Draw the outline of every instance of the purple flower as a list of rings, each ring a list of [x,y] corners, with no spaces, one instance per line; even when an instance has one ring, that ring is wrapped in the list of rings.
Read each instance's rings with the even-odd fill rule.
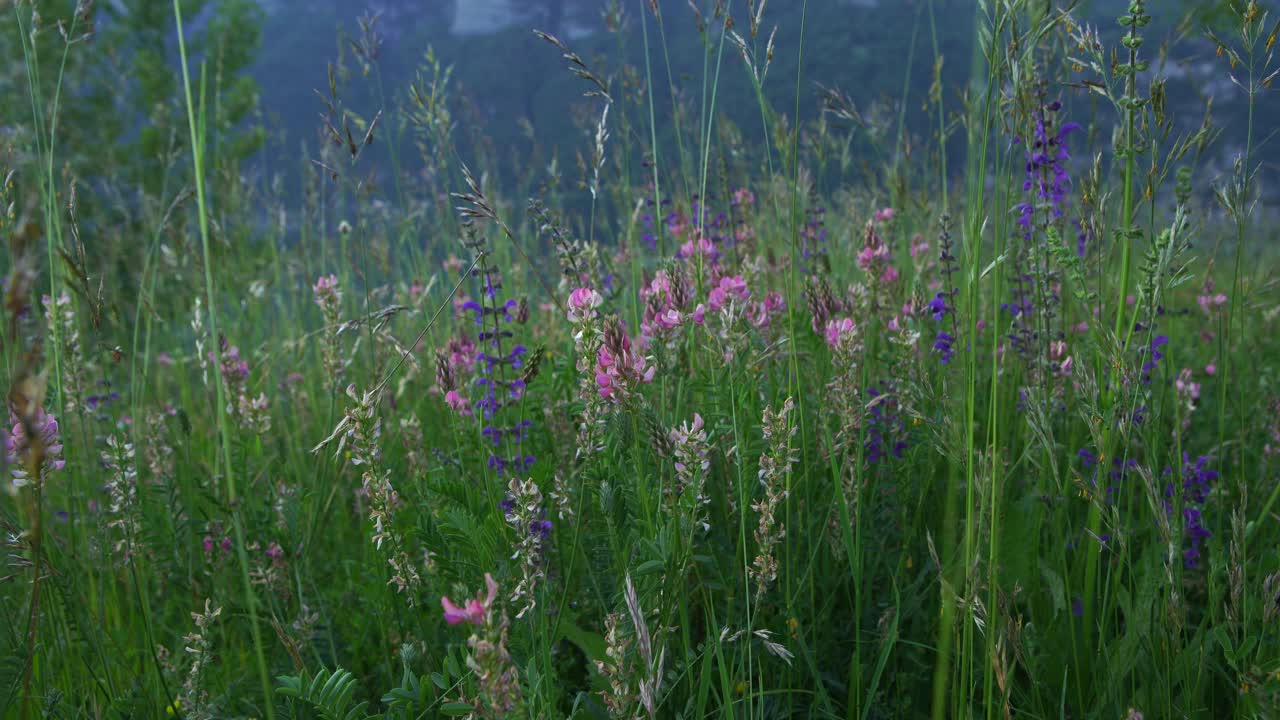
[[[1203,508],[1208,499],[1212,486],[1219,479],[1219,474],[1208,467],[1209,458],[1200,456],[1194,464],[1184,452],[1181,472],[1182,484],[1178,489],[1172,481],[1166,484],[1163,503],[1166,514],[1171,518],[1175,516],[1175,503],[1180,501],[1182,508],[1181,514],[1184,538],[1183,560],[1186,568],[1191,569],[1198,567],[1204,541],[1212,537],[1212,533],[1204,526]],[[1172,475],[1172,468],[1165,468],[1165,475]]]
[[[1159,361],[1165,357],[1165,353],[1161,349],[1169,344],[1169,338],[1164,335],[1160,335],[1153,338],[1149,347],[1149,357],[1144,363],[1142,368],[1141,379],[1142,384],[1149,385],[1151,381],[1151,376],[1153,372],[1158,366]]]
[[[936,341],[933,346],[934,350],[940,353],[941,357],[941,363],[946,366],[953,358],[955,353],[954,348],[955,337],[944,331],[938,333]]]
[[[944,315],[952,311],[947,304],[945,292],[938,292],[933,299],[929,302],[927,306],[936,321],[941,321]]]

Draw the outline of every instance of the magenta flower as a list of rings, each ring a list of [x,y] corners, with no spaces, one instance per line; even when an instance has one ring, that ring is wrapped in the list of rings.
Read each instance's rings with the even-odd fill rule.
[[[679,310],[673,309],[669,309],[664,312],[656,316],[656,323],[665,330],[671,330],[679,326],[682,321],[682,316]]]
[[[705,319],[707,308],[704,304],[699,303],[691,315],[692,320],[696,325],[701,326],[705,324]]]
[[[445,396],[445,401],[454,412],[462,417],[468,417],[472,415],[471,403],[469,399],[460,395],[456,390],[449,390]]]
[[[856,323],[850,318],[847,317],[839,319],[834,319],[829,321],[825,329],[825,339],[830,347],[835,348],[841,345],[842,341],[847,338],[852,337],[856,334]]]
[[[886,223],[892,220],[896,214],[896,210],[890,207],[886,207],[875,211],[874,218],[877,223]]]
[[[628,336],[619,324],[612,331],[606,333],[605,342],[598,351],[595,375],[599,393],[602,397],[615,401],[621,400],[623,395],[634,389],[639,385],[651,383],[657,368],[649,365],[642,348]]]
[[[1202,310],[1207,314],[1211,313],[1215,309],[1227,303],[1228,299],[1225,294],[1219,293],[1215,295],[1207,294],[1198,296],[1197,301]]]
[[[11,429],[6,432],[0,430],[0,440],[3,444],[5,458],[11,470],[13,487],[21,487],[27,485],[29,481],[26,465],[28,453],[32,452],[32,444],[29,440],[23,423],[11,411],[10,415]],[[42,452],[41,466],[38,472],[58,471],[64,468],[65,464],[59,426],[55,416],[47,412],[42,408],[38,408],[32,423],[38,433],[38,442]]]
[[[580,287],[571,292],[569,298],[569,308],[567,314],[570,322],[577,323],[595,318],[596,310],[603,304],[603,297],[593,289]]]
[[[485,581],[488,595],[483,598],[479,595],[474,598],[468,599],[463,607],[456,606],[447,596],[440,598],[446,622],[452,626],[465,621],[480,626],[484,624],[485,616],[497,597],[498,585],[489,573],[485,573]]]

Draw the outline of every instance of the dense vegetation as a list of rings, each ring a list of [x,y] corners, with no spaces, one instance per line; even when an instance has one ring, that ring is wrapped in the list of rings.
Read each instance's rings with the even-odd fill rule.
[[[532,14],[541,28],[599,21],[596,32],[438,39],[408,72],[384,68],[382,21],[369,14],[329,58],[305,58],[318,82],[253,82],[254,55],[298,54],[270,40],[279,16],[248,0],[43,1],[6,7],[0,143],[4,388],[0,716],[21,718],[840,717],[1270,718],[1280,713],[1280,295],[1264,188],[1268,105],[1279,20],[1258,2],[1226,3],[1189,21],[1137,0],[1114,22],[1028,0],[899,3],[880,10],[908,32],[868,46],[833,2],[607,3],[600,19]],[[1175,41],[1205,48],[1234,97],[1226,124],[1162,73]],[[295,138],[296,120],[264,122],[262,91],[320,120]],[[822,74],[845,59],[869,76],[861,87]],[[524,84],[551,63],[560,77],[527,94]],[[1184,28],[1157,46],[1154,28]]]

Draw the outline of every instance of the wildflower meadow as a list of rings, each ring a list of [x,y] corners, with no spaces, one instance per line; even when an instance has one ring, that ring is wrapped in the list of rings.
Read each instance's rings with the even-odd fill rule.
[[[556,151],[526,117],[521,143],[492,141],[485,125],[518,121],[486,111],[450,55],[420,47],[410,80],[389,82],[380,43],[394,27],[352,1],[356,29],[318,59],[307,137],[278,137],[260,105],[274,90],[245,83],[261,11],[254,0],[11,0],[2,4],[0,153],[5,414],[0,502],[0,718],[424,720],[428,718],[1056,718],[1065,719],[1280,718],[1280,294],[1270,96],[1280,15],[1267,2],[1232,0],[1208,21],[1153,0],[1082,5],[1034,0],[903,0],[911,51],[883,65],[904,87],[889,103],[809,74],[810,58],[858,50],[821,32],[827,14],[865,11],[834,0],[635,0],[587,3],[593,35],[531,21],[517,33],[572,91]],[[1191,48],[1211,80],[1199,94],[1177,85],[1179,49]],[[943,52],[957,33],[941,13],[973,20],[972,58]],[[934,81],[923,91],[901,80],[923,72]]]

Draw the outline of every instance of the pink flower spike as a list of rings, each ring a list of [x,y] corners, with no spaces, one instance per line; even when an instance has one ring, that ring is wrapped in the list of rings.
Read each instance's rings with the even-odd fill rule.
[[[462,608],[457,605],[446,596],[440,598],[446,622],[452,626],[465,621],[481,627],[484,623],[486,614],[498,596],[498,585],[489,573],[485,573],[485,579],[487,594],[483,600],[479,597],[468,599]]]
[[[569,298],[569,309],[567,314],[570,321],[575,323],[595,317],[595,310],[603,304],[603,297],[593,289],[580,287],[572,291]]]
[[[448,597],[442,597],[441,602],[446,622],[451,626],[456,625],[464,621],[470,621],[470,615],[466,609],[457,607]]]
[[[462,396],[455,390],[449,390],[445,396],[445,401],[454,412],[461,416],[471,416],[470,400]]]

